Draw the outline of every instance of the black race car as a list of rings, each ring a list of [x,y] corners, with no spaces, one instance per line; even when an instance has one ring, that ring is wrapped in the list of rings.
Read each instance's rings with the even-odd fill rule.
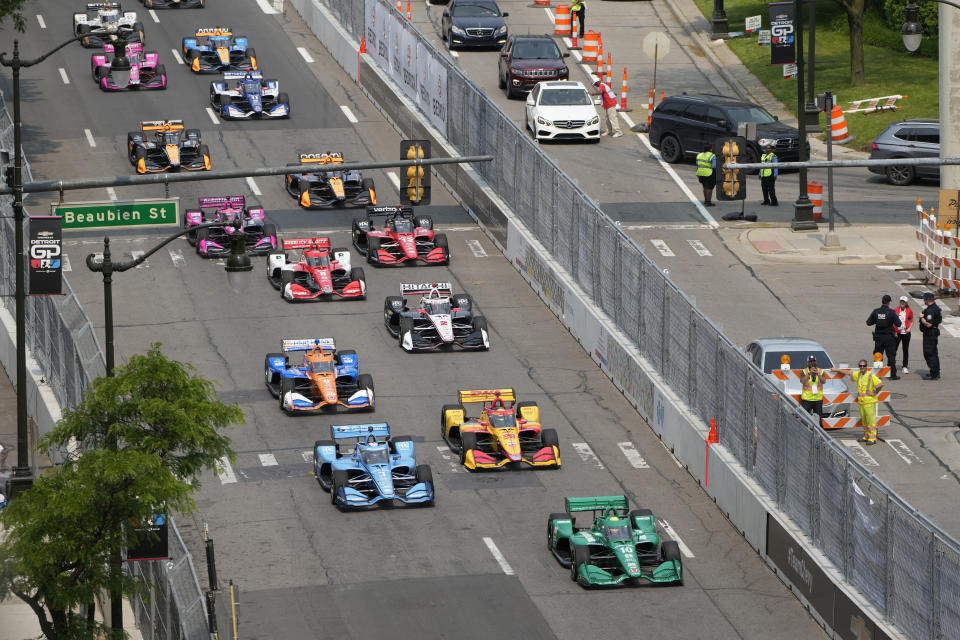
[[[299,153],[299,164],[307,168],[317,167],[314,172],[287,174],[285,178],[285,186],[288,193],[294,198],[298,198],[300,206],[310,209],[348,205],[357,206],[376,205],[375,182],[369,178],[365,179],[359,170],[340,170],[335,166],[344,162],[342,154],[338,152],[331,153]]]
[[[139,173],[157,173],[182,169],[191,171],[211,169],[209,150],[202,142],[200,131],[196,129],[185,129],[182,119],[167,121],[141,121],[139,131],[129,132],[127,136],[128,157]]]

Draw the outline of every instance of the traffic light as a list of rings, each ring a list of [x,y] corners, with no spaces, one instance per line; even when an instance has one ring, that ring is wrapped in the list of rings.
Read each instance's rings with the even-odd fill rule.
[[[716,140],[714,144],[714,152],[717,156],[717,173],[716,196],[718,201],[733,201],[746,199],[746,176],[745,171],[738,169],[723,169],[723,164],[741,162],[741,155],[747,152],[748,148],[745,137],[724,137]]]
[[[401,200],[403,204],[414,205],[427,205],[430,201],[430,167],[418,166],[410,166],[405,168],[406,182],[401,189]],[[430,141],[424,140],[401,140],[401,159],[405,160],[422,159],[427,159],[431,157]]]

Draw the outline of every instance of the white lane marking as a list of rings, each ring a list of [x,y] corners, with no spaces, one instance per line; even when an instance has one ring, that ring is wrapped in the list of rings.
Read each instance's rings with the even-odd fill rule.
[[[458,52],[454,50],[450,50],[449,52],[451,56],[455,58],[459,58],[459,54]]]
[[[568,52],[570,53],[576,58],[578,62],[582,62],[582,56],[581,51],[577,50],[572,50]],[[572,46],[572,41],[569,37],[565,37],[561,39],[569,50]]]
[[[312,63],[315,61],[305,47],[297,47],[297,50],[304,60],[308,63]]]
[[[646,469],[650,467],[634,446],[632,442],[619,442],[618,446],[632,466],[637,469]]]
[[[915,461],[920,464],[924,462],[900,439],[888,439],[887,443],[894,451],[899,456],[903,459],[906,464],[911,464]]]
[[[483,537],[484,542],[499,565],[506,575],[514,575],[515,573],[512,567],[508,563],[503,555],[497,547],[493,540],[489,537]]]
[[[899,265],[875,265],[876,268],[882,270],[894,271],[900,268]]]
[[[594,66],[583,63],[581,63],[581,66],[589,78],[593,79],[596,75],[596,67]],[[601,104],[598,100],[595,104]]]
[[[272,14],[276,14],[279,12],[266,0],[257,0],[257,3],[263,12],[264,13],[269,15]]]
[[[114,187],[106,187],[106,189],[108,196],[111,201],[116,201],[118,198],[116,191]]]
[[[94,138],[90,129],[84,129],[84,132],[90,147],[97,147],[96,142]]]
[[[667,257],[673,257],[676,255],[662,239],[651,239],[650,241],[653,246],[657,249],[662,256]]]
[[[459,464],[459,460],[455,457],[447,446],[437,445],[437,449],[441,457],[449,464],[451,472],[458,473],[462,471],[462,468]]]
[[[685,557],[690,559],[695,558],[695,556],[687,545],[682,540],[666,520],[658,520],[659,524],[672,540],[676,541],[682,553]]]
[[[144,256],[145,252],[143,251],[131,251],[131,256],[133,260],[137,260]],[[145,261],[144,263],[139,264],[134,268],[139,269],[145,269],[149,268],[149,264],[148,266]]]
[[[575,450],[583,462],[590,464],[591,462],[596,465],[599,469],[606,469],[588,444],[581,442],[575,442],[570,444]]]
[[[698,240],[689,239],[687,241],[693,250],[701,257],[709,257],[713,255],[705,246],[702,241]]]
[[[259,196],[263,195],[257,184],[252,177],[247,176],[245,180],[248,186],[254,195]]]
[[[647,230],[651,229],[676,230],[710,229],[711,229],[710,225],[699,223],[695,224],[654,224],[632,225],[620,225],[620,228],[626,230]]]
[[[218,475],[222,484],[237,483],[237,478],[226,455],[220,459],[220,468],[217,472]]]
[[[38,22],[41,29],[47,29],[43,16],[38,14],[36,17]]]
[[[386,174],[388,178],[394,186],[397,191],[400,192],[400,179],[398,173],[393,171],[387,171]]]
[[[349,107],[345,105],[341,105],[340,108],[350,122],[355,124],[359,122],[358,120]]]
[[[62,81],[65,85],[69,85],[70,81],[64,68],[59,68],[58,70],[61,77]]]
[[[72,271],[72,268],[69,257],[66,253],[62,253],[62,271],[67,272]]]
[[[480,258],[487,257],[487,254],[478,240],[474,239],[469,239],[471,240],[466,240],[466,243],[475,257]]]
[[[543,9],[546,13],[548,17],[548,19],[550,23],[555,25],[555,17],[553,13],[548,6]]]
[[[159,23],[160,21],[158,16],[154,10],[149,8],[148,13],[152,19],[155,23]]]
[[[675,463],[680,469],[684,469],[683,464],[679,460],[668,447],[664,441],[660,440],[661,445],[667,452],[671,457]]]
[[[205,109],[209,117],[213,124],[218,124],[219,126],[220,122],[217,116],[211,107],[206,107]]]
[[[171,49],[174,58],[178,64],[184,64],[184,62],[178,50],[176,49]]]
[[[175,267],[179,268],[185,265],[185,259],[181,250],[179,249],[170,248],[168,251],[172,261]]]
[[[262,466],[278,466],[278,462],[274,454],[270,453],[266,453],[262,454],[258,454],[260,461]]]
[[[658,151],[655,150],[650,143],[647,135],[643,134],[637,134],[649,151],[688,198],[696,207],[699,213],[712,228],[718,228],[719,224],[706,210],[700,201],[687,186],[672,167],[662,159]],[[621,112],[621,116],[631,129],[635,126],[631,119],[626,114]]]
[[[314,451],[310,450],[301,451],[301,455],[305,463],[313,464],[314,460]]]
[[[850,449],[852,454],[859,462],[865,466],[870,466],[879,467],[879,463],[873,458],[859,442],[851,440],[844,440],[843,445]]]

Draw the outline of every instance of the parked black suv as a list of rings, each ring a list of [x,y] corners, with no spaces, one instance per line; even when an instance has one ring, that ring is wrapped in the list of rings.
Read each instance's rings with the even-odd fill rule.
[[[913,119],[890,124],[887,128],[872,141],[870,159],[915,158],[940,157],[940,125],[937,119]],[[900,186],[908,185],[918,178],[940,179],[940,165],[895,165],[887,167],[871,166],[869,172],[885,175],[890,184]]]
[[[760,106],[725,96],[709,94],[682,94],[666,97],[654,110],[648,136],[653,147],[659,150],[664,160],[673,163],[692,157],[701,152],[707,143],[712,144],[719,136],[736,135],[738,123],[757,122],[757,135],[741,158],[740,162],[758,162],[764,146],[772,144],[780,162],[799,160],[799,130],[784,124]]]

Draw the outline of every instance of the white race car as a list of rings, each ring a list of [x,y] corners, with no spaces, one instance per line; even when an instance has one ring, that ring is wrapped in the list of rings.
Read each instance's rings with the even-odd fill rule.
[[[80,43],[85,47],[92,48],[113,42],[107,34],[98,34],[97,30],[116,30],[115,34],[121,43],[143,42],[145,37],[143,24],[137,21],[137,12],[130,11],[124,12],[118,3],[107,1],[105,2],[87,3],[86,8],[87,12],[94,12],[92,15],[88,13],[74,13],[73,20],[75,36],[83,36]]]

